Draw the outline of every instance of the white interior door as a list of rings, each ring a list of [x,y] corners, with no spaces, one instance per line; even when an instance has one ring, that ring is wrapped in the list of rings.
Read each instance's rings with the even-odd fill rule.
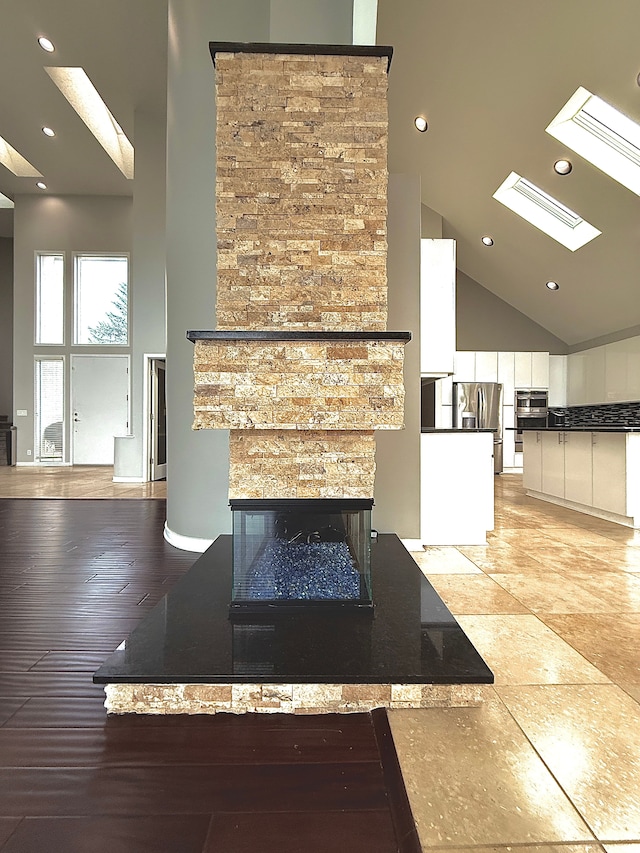
[[[73,428],[73,465],[114,465],[114,436],[127,434],[128,428],[128,393],[129,389],[128,356],[95,355],[72,355],[71,391]]]
[[[150,360],[150,389],[151,393],[150,406],[150,480],[154,481],[166,478],[167,446],[166,421],[166,364],[165,359],[155,358]]]

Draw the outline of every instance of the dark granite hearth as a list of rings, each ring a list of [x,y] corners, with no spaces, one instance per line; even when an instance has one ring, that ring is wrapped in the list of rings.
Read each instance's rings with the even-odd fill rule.
[[[494,676],[396,535],[384,534],[371,544],[371,569],[375,606],[372,619],[347,612],[282,613],[281,609],[238,622],[230,620],[232,536],[221,535],[131,634],[121,650],[115,652],[94,675],[95,684],[238,684],[248,682],[323,684],[492,684]]]

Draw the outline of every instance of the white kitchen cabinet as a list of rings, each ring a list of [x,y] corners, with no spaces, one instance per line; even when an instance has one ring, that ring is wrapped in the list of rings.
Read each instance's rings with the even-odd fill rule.
[[[585,351],[585,402],[588,404],[606,403],[605,382],[605,346],[599,346]]]
[[[512,352],[497,352],[498,376],[497,381],[503,385],[503,402],[506,404],[513,404],[515,397],[515,354]]]
[[[605,345],[605,392],[607,402],[633,401],[640,399],[640,335],[620,341]]]
[[[549,392],[548,403],[550,407],[565,407],[567,404],[567,355],[549,355]]]
[[[585,352],[578,352],[569,354],[567,362],[567,401],[569,406],[583,405],[587,403],[586,394],[586,357]]]
[[[593,472],[592,463],[592,432],[565,432],[561,433],[564,443],[564,498],[570,501],[591,506],[593,497],[592,476]]]
[[[420,285],[420,374],[433,376],[442,375],[452,375],[454,368],[454,355],[456,347],[455,287],[456,277],[456,241],[449,239],[421,239]]]
[[[627,394],[626,399],[632,401],[640,400],[640,336],[635,336],[626,340],[628,361],[627,362]]]
[[[617,402],[627,400],[628,372],[628,354],[626,341],[620,341],[605,345],[605,385],[607,402]]]
[[[531,352],[531,387],[537,389],[547,389],[549,386],[549,352]]]
[[[453,380],[463,382],[471,382],[475,381],[475,373],[476,351],[456,351],[454,357],[454,371]]]
[[[620,434],[592,433],[593,439],[592,451],[593,465],[593,504],[596,508],[622,515],[627,515],[626,485],[627,475],[626,442],[626,435]]]
[[[532,388],[532,352],[514,352],[514,380],[515,388],[526,389]]]
[[[523,488],[538,492],[542,492],[542,433],[529,431],[523,434],[523,440],[525,451],[524,455],[526,462],[523,471]]]
[[[535,440],[536,432],[526,432],[524,438],[524,471],[523,484],[528,493],[537,498],[554,502],[582,512],[635,528],[640,530],[640,433],[590,432],[575,432],[569,430],[561,432],[539,432],[540,441]]]
[[[564,433],[560,432],[541,432],[542,442],[542,486],[541,491],[546,494],[557,497],[564,498]]]
[[[477,351],[475,361],[475,382],[498,382],[498,352]]]

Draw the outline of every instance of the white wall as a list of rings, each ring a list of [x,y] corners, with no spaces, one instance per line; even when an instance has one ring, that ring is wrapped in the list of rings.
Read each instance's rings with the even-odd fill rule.
[[[464,273],[458,269],[456,294],[457,308],[457,350],[520,351],[545,351],[556,354],[565,354],[568,350],[566,343],[553,335],[541,326],[479,284]]]
[[[33,456],[27,456],[27,450],[33,451],[34,359],[35,259],[36,251],[52,251],[65,253],[67,345],[60,347],[37,347],[37,354],[70,355],[71,308],[73,252],[131,252],[131,198],[109,197],[66,196],[62,197],[18,195],[15,199],[14,226],[14,422],[18,428],[17,437],[17,463],[33,461]],[[69,361],[67,357],[65,395],[69,401]],[[15,409],[27,409],[28,417],[15,418]],[[69,449],[69,421],[67,417],[66,445]]]
[[[13,306],[13,240],[0,237],[0,414],[9,416],[11,421],[13,385],[12,379],[13,349],[13,326],[12,322]]]

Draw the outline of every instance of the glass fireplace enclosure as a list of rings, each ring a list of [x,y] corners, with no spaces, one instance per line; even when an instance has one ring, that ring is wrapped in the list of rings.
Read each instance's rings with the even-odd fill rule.
[[[291,607],[326,606],[369,608],[373,606],[370,564],[372,499],[327,499],[257,500],[230,500],[233,517],[233,577],[231,609],[260,611]]]

